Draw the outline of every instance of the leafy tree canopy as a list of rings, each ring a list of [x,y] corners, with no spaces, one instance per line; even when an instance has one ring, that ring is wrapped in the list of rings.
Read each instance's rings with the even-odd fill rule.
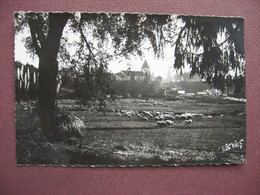
[[[178,19],[182,20],[185,24],[181,30],[175,43],[175,58],[174,67],[177,69],[182,69],[185,65],[189,65],[191,68],[191,76],[197,74],[206,79],[207,83],[211,84],[215,87],[224,91],[225,86],[230,87],[234,81],[235,85],[239,79],[245,80],[245,64],[244,57],[245,59],[244,44],[244,33],[243,18],[231,18],[209,17],[179,16]],[[240,89],[244,86],[238,86]]]
[[[52,74],[55,79],[57,75],[56,70],[50,68],[55,66],[54,61],[50,62],[46,62],[41,60],[46,58],[46,53],[57,62],[73,65],[78,72],[93,75],[93,82],[98,81],[94,73],[106,71],[108,63],[113,57],[122,56],[127,58],[131,55],[142,55],[142,45],[148,41],[151,45],[156,56],[163,56],[165,45],[169,44],[175,47],[174,60],[173,64],[174,68],[181,70],[186,66],[191,67],[191,76],[197,74],[206,79],[206,82],[219,89],[224,90],[226,86],[230,87],[234,84],[245,85],[241,81],[245,78],[244,45],[244,36],[243,19],[238,18],[205,17],[158,15],[154,14],[100,13],[25,13],[19,12],[15,14],[15,29],[17,33],[29,27],[31,36],[26,39],[25,44],[29,51],[39,56],[40,62],[40,81],[41,79],[41,75]],[[63,28],[71,32],[78,37],[73,43],[69,43],[69,33],[63,32]],[[43,79],[40,82],[40,88],[46,88],[46,76],[42,76]],[[72,47],[74,52],[69,51]],[[48,66],[50,71],[46,71]],[[42,94],[47,92],[43,90]],[[52,52],[53,56],[48,52]],[[45,57],[41,55],[45,53]]]

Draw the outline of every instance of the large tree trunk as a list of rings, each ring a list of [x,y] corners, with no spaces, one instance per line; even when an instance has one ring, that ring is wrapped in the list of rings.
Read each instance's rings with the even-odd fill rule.
[[[61,36],[65,25],[69,17],[69,14],[51,13],[49,15],[49,29],[48,34],[45,45],[41,48],[41,52],[39,56],[39,82],[40,86],[39,97],[39,105],[40,111],[45,120],[49,120],[53,113],[55,109],[56,89],[56,80],[58,68],[57,58],[57,54],[59,49]]]

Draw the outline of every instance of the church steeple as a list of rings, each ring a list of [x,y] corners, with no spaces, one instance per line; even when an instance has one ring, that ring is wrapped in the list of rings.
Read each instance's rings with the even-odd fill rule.
[[[141,68],[143,72],[148,73],[146,74],[150,75],[150,68],[145,58],[144,64],[143,62],[142,68]]]
[[[141,70],[142,68],[142,72],[144,72],[146,76],[146,80],[149,81],[150,79],[150,68],[146,60],[146,58],[143,64]]]
[[[142,69],[148,69],[146,68],[150,69],[148,64],[146,60],[146,58],[142,66]]]

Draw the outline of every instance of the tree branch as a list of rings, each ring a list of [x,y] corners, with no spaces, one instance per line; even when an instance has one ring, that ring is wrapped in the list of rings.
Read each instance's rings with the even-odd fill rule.
[[[84,42],[85,42],[87,47],[89,51],[91,56],[92,56],[92,57],[94,61],[96,67],[97,65],[97,61],[93,52],[92,51],[91,47],[86,38],[83,32],[81,25],[82,25],[82,20],[79,24],[79,29],[80,33],[83,38]]]

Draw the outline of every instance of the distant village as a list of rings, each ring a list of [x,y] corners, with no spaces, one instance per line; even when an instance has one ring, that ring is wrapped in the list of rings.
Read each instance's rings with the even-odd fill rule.
[[[115,80],[118,81],[135,81],[139,83],[145,82],[149,82],[152,78],[151,77],[150,68],[146,60],[145,60],[142,66],[140,71],[131,71],[130,69],[128,70],[122,70],[118,73],[115,74]]]
[[[143,64],[139,65],[141,66],[140,70],[136,71],[130,69],[126,70],[122,70],[116,74],[111,73],[112,77],[112,86],[115,90],[116,95],[121,96],[127,98],[133,97],[134,98],[157,97],[178,96],[205,96],[209,95],[214,96],[232,96],[233,92],[232,89],[224,93],[224,94],[219,90],[212,88],[201,79],[197,74],[190,78],[190,73],[188,72],[181,74],[173,74],[173,70],[168,70],[168,76],[164,79],[160,76],[155,77],[151,71],[147,60],[144,60]],[[16,62],[15,65],[16,86],[16,90],[20,91],[18,94],[23,97],[34,97],[37,92],[38,84],[38,69],[31,65],[23,65],[19,62]],[[57,79],[57,92],[61,91],[67,93],[73,94],[74,89],[71,87],[73,82],[68,80],[66,85],[62,80],[64,80],[60,74]],[[67,96],[72,97],[73,95]]]
[[[168,75],[166,79],[163,79],[161,76],[155,77],[151,71],[148,63],[146,59],[142,65],[140,71],[132,71],[131,69],[127,70],[122,70],[114,75],[115,82],[124,83],[124,89],[130,88],[136,83],[140,84],[140,85],[145,83],[153,86],[153,90],[154,94],[149,94],[152,95],[166,96],[175,95],[185,95],[189,96],[202,95],[206,95],[219,96],[223,94],[220,90],[211,88],[208,84],[205,83],[205,79],[201,79],[198,75],[194,75],[194,76],[190,78],[190,73],[188,72],[181,74],[177,74],[172,75],[172,70],[168,70]],[[139,95],[140,98],[142,96],[142,92]],[[128,96],[132,96],[129,93]],[[117,92],[120,94],[120,91]],[[229,95],[231,95],[231,91],[230,93]]]

